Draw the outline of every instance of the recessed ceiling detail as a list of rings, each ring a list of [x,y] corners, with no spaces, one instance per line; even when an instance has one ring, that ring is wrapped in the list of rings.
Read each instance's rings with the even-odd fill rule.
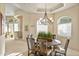
[[[43,13],[45,10],[45,4],[46,4],[47,8],[46,6],[47,9],[47,12],[50,13],[52,13],[60,11],[68,8],[72,6],[78,4],[76,3],[77,4],[73,3],[12,3],[13,4],[8,4],[14,6],[19,10],[19,9],[29,13]]]

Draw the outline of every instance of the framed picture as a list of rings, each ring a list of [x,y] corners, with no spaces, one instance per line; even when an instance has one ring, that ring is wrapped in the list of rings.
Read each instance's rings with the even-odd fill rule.
[[[28,31],[28,25],[25,26],[25,31]]]

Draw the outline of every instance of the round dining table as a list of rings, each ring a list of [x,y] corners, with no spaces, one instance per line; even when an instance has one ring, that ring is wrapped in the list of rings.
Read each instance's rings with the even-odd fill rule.
[[[47,48],[47,50],[46,50],[45,45],[44,47],[41,43],[42,46],[40,47],[41,46],[34,47],[34,50],[37,52],[41,51],[39,52],[43,54],[43,53],[47,53],[45,52],[49,53],[47,51],[48,51],[51,50],[49,51],[54,52],[58,45],[61,45],[61,41],[57,39],[54,39],[50,42],[45,43],[48,45],[46,46],[50,46],[54,48]],[[40,45],[38,43],[40,42],[36,41],[36,38],[35,41],[36,45]]]

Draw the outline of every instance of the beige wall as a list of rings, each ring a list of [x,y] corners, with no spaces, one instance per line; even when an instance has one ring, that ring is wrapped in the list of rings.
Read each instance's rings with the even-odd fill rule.
[[[79,26],[78,26],[79,24],[78,22],[79,22],[79,6],[74,6],[70,8],[69,9],[64,10],[55,14],[55,21],[54,24],[49,25],[49,31],[54,33],[57,34],[57,21],[61,16],[70,16],[72,18],[72,37],[71,37],[71,40],[69,45],[69,48],[72,48],[72,49],[79,50],[78,45],[79,45]],[[21,10],[19,10],[15,12],[15,15],[22,15],[23,16],[23,28],[22,28],[22,32],[23,32],[23,38],[25,40],[26,36],[28,33],[33,33],[35,37],[36,36],[36,23],[38,19],[41,17],[43,17],[43,14],[34,14],[34,13],[28,13]],[[28,31],[25,31],[25,25],[28,25]],[[66,42],[64,41],[65,38],[64,37],[63,38],[59,37],[61,39],[62,42]],[[52,15],[49,15],[49,17],[52,17]],[[53,30],[53,29],[55,29]],[[63,44],[64,44],[64,43]]]
[[[57,20],[62,16],[68,16],[72,18],[72,36],[70,42],[69,47],[73,49],[79,50],[79,46],[78,48],[79,42],[79,6],[75,6],[70,8],[57,13],[56,14],[55,18],[56,20],[54,24],[54,31],[57,35]],[[61,41],[64,42],[64,38],[61,38],[60,36]]]
[[[40,14],[30,13],[25,12],[21,10],[19,10],[15,12],[15,15],[22,15],[23,17],[23,30],[22,28],[23,32],[23,39],[25,40],[27,34],[32,33],[35,38],[36,36],[36,30],[37,32],[36,28],[37,20],[42,17],[44,16],[44,14]],[[47,26],[51,29],[48,29],[48,31],[53,32],[53,28],[52,30],[53,27],[52,24],[49,26]],[[28,25],[28,31],[25,31],[25,26]],[[52,15],[49,15],[49,17],[52,17]]]

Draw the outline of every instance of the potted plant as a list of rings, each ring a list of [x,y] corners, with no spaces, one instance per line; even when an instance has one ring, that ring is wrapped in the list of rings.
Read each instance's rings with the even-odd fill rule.
[[[48,32],[47,33],[45,32],[39,32],[38,35],[38,39],[44,39],[42,40],[52,41],[52,33]]]
[[[52,33],[49,32],[47,33],[46,34],[47,41],[52,41]]]

